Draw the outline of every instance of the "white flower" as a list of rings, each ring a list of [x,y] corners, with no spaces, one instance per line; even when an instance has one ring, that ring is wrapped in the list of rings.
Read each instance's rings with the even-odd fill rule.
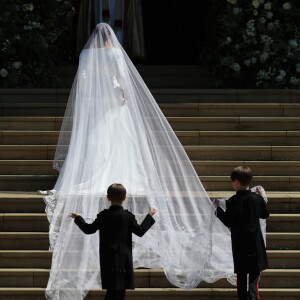
[[[280,25],[280,21],[279,20],[275,20],[274,23],[278,28]]]
[[[286,10],[290,10],[292,7],[290,2],[286,2],[283,4],[283,8]]]
[[[298,40],[292,39],[294,40],[289,40],[288,42],[289,46],[295,49],[297,49],[299,45],[297,41]]]
[[[230,65],[230,68],[236,72],[239,72],[241,68],[239,64],[238,63],[234,63]]]
[[[257,75],[257,79],[263,79],[267,80],[271,78],[274,74],[274,71],[270,66],[267,71],[265,70],[260,70]]]
[[[267,18],[272,19],[273,15],[274,14],[270,11],[268,11],[267,14]]]
[[[299,73],[300,73],[300,64],[299,62],[296,66],[296,72]]]
[[[255,20],[251,19],[247,22],[246,27],[247,25],[246,32],[249,37],[254,37],[256,34],[255,24]]]
[[[299,79],[295,77],[291,77],[290,80],[290,84],[298,86],[300,85],[300,79]]]
[[[257,62],[257,58],[253,57],[251,59],[252,64],[255,64]]]
[[[28,3],[30,4],[24,4],[22,5],[22,9],[24,12],[29,11],[33,11],[34,8],[33,3]]]
[[[268,2],[264,4],[264,8],[267,10],[270,10],[272,7],[272,3],[270,2]]]
[[[22,62],[21,61],[17,61],[12,64],[13,68],[18,69],[20,69],[22,66]]]
[[[221,59],[221,65],[227,66],[231,65],[234,61],[233,57],[232,57],[229,56],[225,57]]]
[[[18,34],[16,34],[15,37],[16,40],[20,40],[20,35]]]
[[[260,5],[260,4],[259,0],[253,0],[252,3],[253,7],[257,9]]]
[[[242,12],[242,9],[238,8],[239,7],[234,7],[233,10],[233,14],[236,15],[237,15]]]
[[[264,52],[269,52],[272,44],[273,42],[272,38],[269,36],[265,34],[261,34],[260,37],[264,47],[263,46]]]
[[[2,68],[0,71],[0,73],[2,77],[6,77],[8,75],[8,71],[6,69]]]
[[[254,16],[257,16],[258,15],[258,11],[259,10],[255,9],[253,11]]]
[[[223,43],[227,45],[231,43],[232,42],[232,38],[231,37],[227,37],[225,42]]]
[[[251,60],[250,59],[246,59],[245,61],[244,59],[244,66],[245,64],[248,68],[251,64]]]
[[[227,2],[233,5],[235,5],[237,2],[237,0],[227,0]]]
[[[275,27],[274,23],[270,22],[267,26],[268,30],[272,31],[273,29],[274,31]]]
[[[267,62],[265,61],[269,58],[269,54],[267,52],[263,52],[260,56],[260,61],[264,63],[265,62]]]
[[[278,82],[282,82],[284,79],[284,77],[280,75],[276,77],[276,81]]]
[[[286,76],[286,72],[283,70],[279,70],[279,72],[280,76],[285,77]]]
[[[266,19],[262,17],[259,19],[260,23],[265,24],[266,23]]]

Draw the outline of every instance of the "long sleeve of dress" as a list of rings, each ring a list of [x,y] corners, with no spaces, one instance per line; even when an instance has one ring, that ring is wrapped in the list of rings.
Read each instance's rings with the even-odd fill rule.
[[[151,227],[155,222],[154,218],[150,215],[148,214],[140,225],[137,222],[134,216],[133,215],[132,224],[132,232],[136,235],[140,237],[142,237]]]
[[[94,222],[90,224],[86,223],[84,219],[80,216],[77,216],[74,221],[75,221],[75,224],[86,234],[92,234],[96,232],[96,231],[100,229],[100,221],[99,217],[96,218]]]

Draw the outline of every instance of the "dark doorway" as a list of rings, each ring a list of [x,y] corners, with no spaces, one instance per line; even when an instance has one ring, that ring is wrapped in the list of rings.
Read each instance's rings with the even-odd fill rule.
[[[201,1],[187,0],[183,1],[175,0],[141,0],[143,12],[146,53],[147,56],[145,62],[151,64],[192,64],[197,63],[199,54],[206,41],[209,30],[206,25],[212,1]]]

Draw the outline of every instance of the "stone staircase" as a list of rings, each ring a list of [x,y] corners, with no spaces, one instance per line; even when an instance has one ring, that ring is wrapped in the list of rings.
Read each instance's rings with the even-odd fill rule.
[[[261,184],[267,192],[271,214],[267,224],[267,245],[270,268],[263,273],[261,284],[261,293],[262,299],[274,300],[281,299],[293,300],[300,299],[300,125],[300,91],[269,90],[265,91],[247,90],[158,89],[151,90],[187,152],[200,178],[211,197],[230,197],[233,193],[229,178],[230,171],[235,165],[250,165],[254,173],[254,184]],[[52,168],[52,161],[69,89],[44,89],[42,90],[0,90],[0,97],[0,284],[0,299],[15,300],[19,299],[32,300],[44,299],[44,291],[48,278],[51,261],[51,254],[48,250],[48,224],[45,212],[45,206],[41,196],[37,195],[36,189],[52,189],[58,174]],[[137,290],[128,292],[127,299],[139,300],[156,298],[160,300],[180,299],[185,300],[193,299],[226,300],[235,299],[235,288],[223,280],[211,284],[201,283],[198,288],[191,290],[183,290],[171,286],[166,279],[162,270],[140,269],[135,270]],[[104,291],[92,290],[86,299],[102,299]]]

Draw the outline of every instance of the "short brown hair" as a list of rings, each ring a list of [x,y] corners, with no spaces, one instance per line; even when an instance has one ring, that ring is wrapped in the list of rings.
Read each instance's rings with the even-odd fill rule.
[[[114,183],[109,186],[107,190],[107,195],[110,200],[121,201],[125,198],[123,197],[126,196],[126,191],[125,187],[121,184],[117,183]]]
[[[238,166],[233,169],[231,173],[231,181],[238,180],[243,186],[248,185],[251,183],[253,175],[251,169],[247,166]]]

